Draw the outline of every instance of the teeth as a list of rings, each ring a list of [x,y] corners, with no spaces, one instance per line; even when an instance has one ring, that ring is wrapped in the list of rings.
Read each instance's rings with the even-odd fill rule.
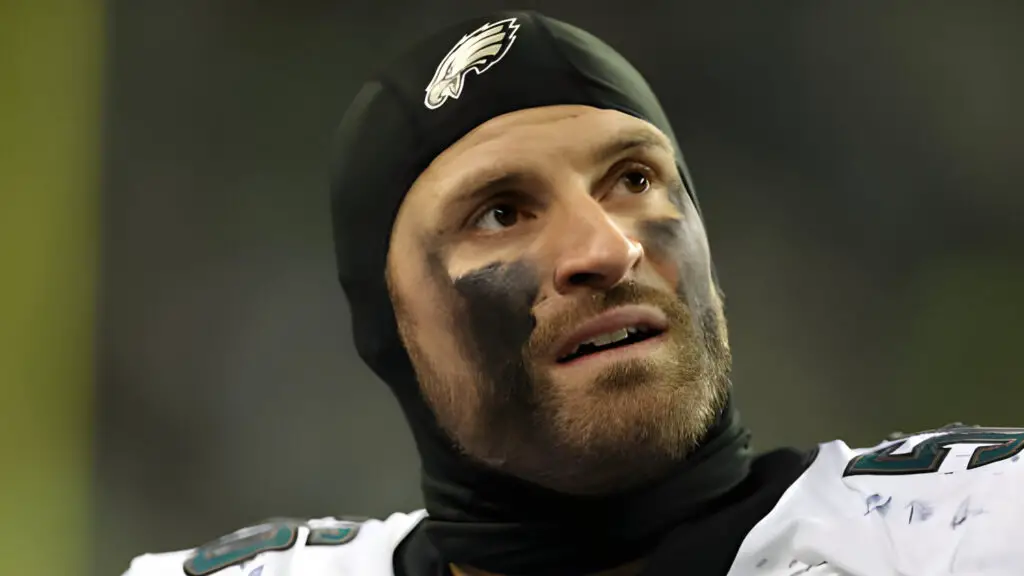
[[[581,343],[573,351],[570,355],[578,353],[581,347],[585,345],[604,346],[623,340],[633,335],[646,333],[647,329],[637,326],[630,326],[616,331],[603,334],[597,336]]]
[[[627,329],[623,328],[614,332],[600,335],[583,343],[586,344],[591,344],[597,346],[603,346],[625,339],[629,337],[629,333]]]

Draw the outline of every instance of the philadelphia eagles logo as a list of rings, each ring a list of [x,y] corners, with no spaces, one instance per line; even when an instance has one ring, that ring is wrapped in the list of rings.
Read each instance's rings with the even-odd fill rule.
[[[429,109],[436,109],[442,106],[449,98],[458,99],[462,92],[466,76],[471,70],[479,75],[501,60],[516,39],[515,34],[519,27],[514,17],[497,22],[485,24],[462,38],[449,52],[438,66],[432,79],[425,90],[424,104]]]

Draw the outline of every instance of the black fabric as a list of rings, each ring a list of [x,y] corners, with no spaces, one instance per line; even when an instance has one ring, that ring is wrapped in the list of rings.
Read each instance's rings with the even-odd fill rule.
[[[678,524],[648,550],[640,552],[648,558],[641,576],[725,576],[732,565],[741,544],[752,528],[772,510],[785,491],[810,465],[818,452],[806,453],[791,449],[780,449],[760,456],[753,460],[749,473],[742,483],[721,497],[710,502],[705,510],[696,510],[689,516],[678,519]],[[421,522],[396,549],[394,565],[395,576],[449,576],[448,562],[428,538],[426,524]],[[563,537],[570,540],[578,540],[568,531]]]
[[[710,505],[707,513],[684,519],[663,539],[648,558],[647,566],[640,576],[726,576],[743,541],[751,529],[771,511],[785,492],[817,457],[817,450],[807,453],[791,449],[779,449],[756,458],[748,476],[736,489]],[[757,566],[748,566],[747,571],[753,570]]]
[[[713,502],[742,482],[749,470],[748,432],[740,426],[734,411],[726,410],[698,452],[664,480],[631,492],[599,497],[571,497],[506,477],[498,477],[486,470],[477,477],[425,478],[425,496],[432,505],[431,516],[423,522],[426,535],[442,551],[448,561],[496,573],[538,576],[567,576],[591,573],[627,562],[647,552],[683,519],[700,514]]]
[[[506,112],[547,105],[578,104],[620,111],[650,122],[676,143],[672,128],[647,82],[621,55],[586,31],[533,12],[504,12],[459,23],[426,38],[363,86],[341,122],[331,192],[338,274],[349,301],[356,349],[362,358],[393,391],[410,424],[422,461],[424,497],[430,518],[418,533],[447,561],[463,561],[498,573],[564,576],[606,567],[650,548],[680,523],[707,513],[707,507],[744,481],[749,470],[748,436],[730,407],[697,450],[669,479],[633,493],[602,498],[580,499],[557,494],[500,474],[464,458],[438,425],[420,394],[408,356],[401,344],[385,281],[385,267],[393,219],[408,188],[436,156],[475,127]],[[515,40],[501,60],[483,74],[467,74],[462,94],[434,110],[424,105],[424,93],[440,61],[463,36],[486,23],[516,18]],[[689,196],[698,204],[683,157],[677,152],[677,164]]]

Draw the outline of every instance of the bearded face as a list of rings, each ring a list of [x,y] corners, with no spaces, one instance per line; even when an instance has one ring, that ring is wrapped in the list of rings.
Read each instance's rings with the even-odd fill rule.
[[[730,356],[721,299],[711,276],[708,246],[702,223],[680,180],[669,139],[652,125],[621,113],[582,106],[555,106],[518,111],[485,122],[439,155],[408,192],[394,224],[387,268],[388,282],[401,336],[413,362],[423,394],[441,426],[468,456],[502,471],[559,491],[588,494],[622,489],[659,475],[688,454],[705,433],[726,401]]]

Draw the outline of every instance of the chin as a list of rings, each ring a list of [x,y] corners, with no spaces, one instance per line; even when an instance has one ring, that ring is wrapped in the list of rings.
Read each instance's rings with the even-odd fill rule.
[[[643,375],[633,373],[627,384],[618,381],[618,377],[593,384],[586,393],[570,398],[557,409],[558,415],[556,429],[563,442],[581,451],[597,451],[606,453],[656,452],[671,458],[683,457],[713,422],[718,402],[711,384],[705,381],[670,378],[644,371]]]
[[[514,444],[505,446],[508,459],[492,465],[520,478],[557,491],[581,495],[594,495],[625,490],[659,478],[690,454],[714,422],[718,407],[713,385],[648,373],[644,376],[633,374],[635,378],[628,386],[594,382],[591,386],[561,387],[553,386],[539,399],[536,426],[518,429]]]
[[[535,382],[537,418],[530,432],[521,430],[519,446],[527,451],[523,461],[508,463],[516,475],[559,491],[586,494],[625,489],[659,477],[690,454],[714,423],[727,397],[727,379],[701,356],[686,353],[687,349],[663,347],[646,357],[588,367],[590,374],[553,371]]]

